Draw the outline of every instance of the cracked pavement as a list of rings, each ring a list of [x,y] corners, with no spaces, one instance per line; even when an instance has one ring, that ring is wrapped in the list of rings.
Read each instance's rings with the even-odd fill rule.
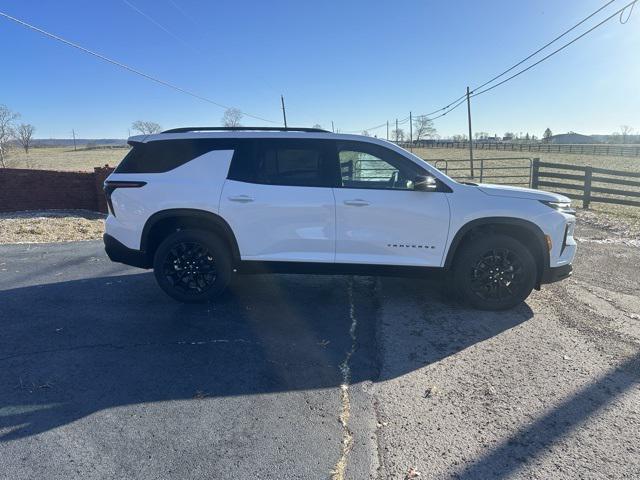
[[[403,478],[412,467],[425,478],[640,478],[639,356],[640,352],[639,247],[606,231],[580,224],[577,236],[582,238],[574,276],[568,281],[548,286],[510,313],[475,312],[450,303],[433,282],[411,279],[290,275],[239,277],[221,300],[209,305],[178,305],[157,288],[151,273],[108,262],[99,242],[0,246],[0,478],[22,479],[115,478]]]

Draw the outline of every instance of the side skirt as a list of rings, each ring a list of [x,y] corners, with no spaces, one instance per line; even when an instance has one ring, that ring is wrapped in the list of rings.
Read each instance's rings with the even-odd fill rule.
[[[339,263],[293,262],[258,261],[245,261],[240,262],[236,270],[238,274],[266,274],[283,273],[325,275],[343,275],[376,276],[406,277],[419,278],[445,278],[446,270],[440,267],[427,267],[384,265],[352,264]]]

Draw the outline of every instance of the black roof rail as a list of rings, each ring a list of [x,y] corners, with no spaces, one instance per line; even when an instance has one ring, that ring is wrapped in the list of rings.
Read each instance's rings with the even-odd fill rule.
[[[306,132],[327,133],[331,133],[326,130],[317,128],[297,127],[246,127],[241,126],[237,127],[183,127],[166,130],[160,133],[182,133],[198,131],[263,131]]]

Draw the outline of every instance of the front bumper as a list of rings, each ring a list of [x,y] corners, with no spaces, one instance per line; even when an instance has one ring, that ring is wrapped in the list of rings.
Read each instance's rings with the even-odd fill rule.
[[[145,252],[138,250],[130,249],[113,237],[105,233],[103,236],[103,240],[105,245],[105,250],[108,256],[112,261],[132,266],[146,269],[151,268],[152,263]]]
[[[546,269],[542,276],[540,283],[543,284],[547,284],[552,283],[563,280],[567,278],[572,275],[573,268],[571,264],[567,264],[559,267],[550,268]]]

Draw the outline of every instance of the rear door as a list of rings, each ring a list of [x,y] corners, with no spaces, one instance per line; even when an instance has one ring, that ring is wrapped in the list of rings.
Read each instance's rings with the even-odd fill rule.
[[[361,263],[385,265],[440,266],[447,240],[449,224],[449,206],[444,190],[449,190],[445,185],[440,186],[443,191],[434,192],[416,191],[412,187],[415,176],[429,173],[407,158],[394,151],[373,143],[346,141],[338,143],[337,147],[341,173],[340,186],[335,188],[336,208],[336,263]]]
[[[237,238],[242,260],[275,261],[333,262],[335,254],[335,204],[332,187],[335,152],[332,142],[319,140],[266,138],[247,140],[239,148],[234,157],[220,200],[220,213],[231,226]]]

